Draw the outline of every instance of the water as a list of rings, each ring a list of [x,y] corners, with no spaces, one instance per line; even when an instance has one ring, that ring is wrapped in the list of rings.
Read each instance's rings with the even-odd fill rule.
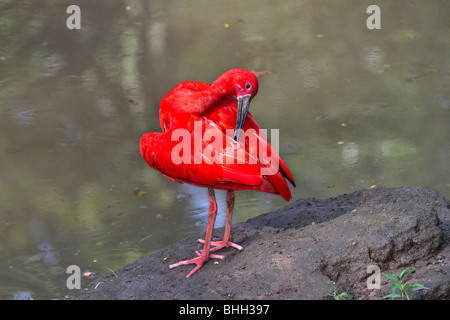
[[[239,67],[255,70],[270,70],[271,74],[260,77],[260,91],[252,103],[251,112],[263,129],[280,128],[280,152],[298,182],[292,197],[328,197],[372,187],[430,186],[450,198],[449,141],[450,106],[449,1],[393,1],[381,3],[381,30],[368,30],[366,9],[373,1],[284,1],[282,5],[275,1],[127,1],[78,1],[81,11],[81,30],[67,30],[66,1],[22,1],[2,0],[0,7],[0,299],[52,299],[68,293],[66,268],[74,263],[97,277],[190,235],[204,233],[208,217],[207,190],[172,182],[148,167],[139,154],[139,139],[144,132],[158,131],[158,101],[175,85],[184,80],[213,81],[226,70]],[[237,192],[235,223],[278,208],[285,204],[281,197],[255,192]],[[219,214],[216,226],[223,226],[225,217],[225,192],[217,191]],[[91,280],[83,277],[83,285]]]

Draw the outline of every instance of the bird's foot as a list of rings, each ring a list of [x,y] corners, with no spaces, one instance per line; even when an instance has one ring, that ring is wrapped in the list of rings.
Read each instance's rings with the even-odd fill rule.
[[[243,248],[243,247],[235,243],[231,242],[231,239],[227,240],[215,241],[211,241],[211,246],[213,247],[209,250],[212,251],[216,251],[229,246],[233,247],[239,250],[242,250]],[[206,242],[202,239],[198,239],[198,242],[202,243]]]
[[[205,254],[199,252],[199,251],[195,251],[198,257],[188,260],[184,260],[169,266],[170,269],[177,267],[181,265],[192,264],[196,264],[196,267],[185,277],[189,277],[202,267],[202,265],[206,262],[211,258],[221,259],[225,259],[225,257],[221,255],[211,254]]]

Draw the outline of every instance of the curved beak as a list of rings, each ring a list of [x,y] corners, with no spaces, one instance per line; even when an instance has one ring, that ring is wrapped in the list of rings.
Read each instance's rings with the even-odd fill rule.
[[[241,135],[246,118],[250,105],[251,97],[252,99],[251,95],[245,95],[241,96],[237,96],[237,111],[235,128],[234,135],[233,139],[237,142],[238,142]]]

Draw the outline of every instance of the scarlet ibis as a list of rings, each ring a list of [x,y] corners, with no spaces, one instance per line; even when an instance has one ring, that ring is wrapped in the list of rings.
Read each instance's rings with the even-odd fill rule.
[[[288,202],[292,197],[286,178],[295,187],[294,179],[288,168],[269,143],[257,123],[248,111],[251,101],[258,91],[258,80],[253,72],[242,69],[233,69],[223,74],[211,84],[195,81],[185,81],[177,85],[161,100],[159,116],[162,133],[145,133],[140,140],[140,152],[147,163],[171,180],[181,183],[188,183],[196,186],[208,188],[210,205],[209,210],[209,217],[205,239],[198,241],[204,244],[202,252],[196,251],[196,257],[170,265],[171,269],[178,266],[188,264],[196,264],[195,268],[186,276],[189,277],[211,258],[224,259],[224,256],[210,253],[225,247],[231,246],[242,251],[241,246],[231,241],[231,225],[236,190],[254,190],[281,195]],[[226,190],[227,214],[223,241],[211,241],[217,210],[214,189]],[[182,134],[189,133],[190,137]]]

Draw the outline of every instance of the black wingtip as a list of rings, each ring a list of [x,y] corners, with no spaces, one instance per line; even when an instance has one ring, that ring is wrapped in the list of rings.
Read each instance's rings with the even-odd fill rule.
[[[280,166],[280,170],[283,176],[292,184],[294,188],[296,188],[296,184],[295,184],[294,180],[290,179],[282,168]]]

